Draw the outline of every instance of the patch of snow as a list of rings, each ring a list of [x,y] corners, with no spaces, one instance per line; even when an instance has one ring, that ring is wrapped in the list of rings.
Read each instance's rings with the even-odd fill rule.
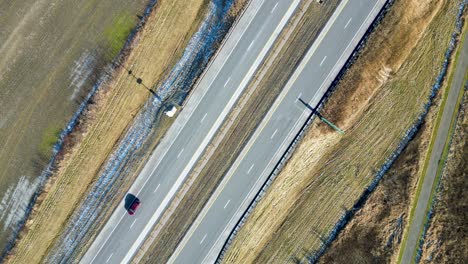
[[[11,185],[5,193],[0,203],[0,223],[2,221],[3,231],[16,226],[21,222],[25,215],[29,204],[31,199],[34,194],[39,183],[38,177],[31,182],[27,176],[21,176],[16,186]]]
[[[74,63],[74,66],[71,72],[70,76],[71,82],[68,88],[73,88],[73,92],[71,96],[70,95],[70,100],[74,100],[78,94],[81,90],[83,86],[89,78],[95,68],[96,60],[90,53],[87,49]]]
[[[173,117],[175,114],[177,110],[177,109],[174,105],[171,110],[165,112],[165,114],[169,117]]]

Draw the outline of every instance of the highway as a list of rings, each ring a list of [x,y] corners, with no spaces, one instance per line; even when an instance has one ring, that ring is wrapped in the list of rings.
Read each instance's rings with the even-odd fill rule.
[[[427,220],[427,211],[429,208],[431,199],[434,199],[434,193],[432,193],[438,174],[443,172],[438,171],[439,166],[443,157],[443,152],[446,145],[450,143],[451,136],[449,132],[452,125],[452,119],[458,114],[455,110],[458,103],[458,99],[460,92],[465,84],[463,82],[468,70],[468,40],[460,41],[461,51],[457,63],[446,103],[442,111],[442,116],[435,138],[432,150],[429,154],[430,158],[425,177],[423,179],[421,191],[418,196],[416,196],[412,206],[416,208],[409,222],[409,228],[407,232],[407,240],[404,239],[402,245],[402,255],[400,263],[414,263],[424,225]]]
[[[183,109],[161,142],[155,150],[133,185],[128,192],[138,196],[142,204],[134,216],[128,215],[124,208],[124,200],[122,200],[79,263],[129,263],[162,214],[215,134],[271,48],[276,39],[299,4],[299,0],[282,1],[260,0],[252,0],[243,15],[229,35],[223,46],[198,83]]]
[[[310,112],[298,99],[302,99],[315,108],[331,83],[345,63],[364,34],[384,5],[386,1],[365,0],[343,0],[337,8],[317,39],[311,47],[304,58],[262,122],[217,189],[171,257],[168,263],[211,263],[215,262],[226,240],[240,218],[268,176],[306,120]]]

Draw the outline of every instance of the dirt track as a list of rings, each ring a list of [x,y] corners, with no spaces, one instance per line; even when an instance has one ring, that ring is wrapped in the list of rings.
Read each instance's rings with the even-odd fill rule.
[[[426,173],[423,177],[422,188],[413,204],[415,208],[407,233],[407,238],[406,243],[402,244],[403,255],[401,261],[403,263],[410,263],[414,258],[423,227],[426,221],[427,212],[429,203],[432,198],[432,193],[437,177],[441,173],[439,170],[441,163],[440,162],[444,163],[443,151],[450,142],[451,135],[449,133],[453,125],[453,121],[458,113],[455,109],[458,109],[460,91],[463,91],[465,83],[464,82],[468,69],[468,41],[465,40],[461,49],[460,55],[457,62],[451,85],[447,98],[444,109],[442,109],[442,115],[438,129],[435,135],[435,140],[430,156],[428,167]]]

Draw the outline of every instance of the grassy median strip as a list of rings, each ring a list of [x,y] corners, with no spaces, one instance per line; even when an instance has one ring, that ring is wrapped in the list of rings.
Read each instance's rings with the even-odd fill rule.
[[[282,48],[278,51],[278,45],[273,48],[279,54],[273,59],[267,59],[262,69],[256,76],[241,99],[239,105],[227,119],[233,122],[227,130],[224,124],[221,132],[224,136],[205,165],[200,167],[207,156],[203,157],[195,170],[200,173],[196,178],[168,221],[154,240],[153,244],[142,259],[145,263],[163,263],[169,258],[175,248],[219,183],[244,146],[279,93],[303,55],[331,14],[339,1],[335,0],[322,5],[311,3],[295,28],[288,24],[288,30],[282,34],[290,34]],[[212,141],[217,142],[218,138]]]
[[[80,131],[79,143],[65,155],[64,160],[59,164],[57,173],[52,177],[26,225],[16,246],[8,259],[8,263],[39,263],[61,232],[68,218],[79,203],[81,198],[89,186],[94,180],[102,165],[125,130],[150,94],[135,82],[123,68],[114,73],[113,79],[103,87],[100,93],[95,99],[95,103],[88,112]],[[136,38],[135,44],[124,63],[129,68],[148,85],[155,84],[181,55],[189,39],[197,29],[200,21],[200,11],[206,4],[206,0],[184,0],[168,1],[163,0],[158,2],[146,25],[140,32]]]
[[[322,246],[337,221],[354,203],[373,179],[377,171],[398,145],[423,109],[434,80],[440,69],[454,23],[454,9],[457,3],[442,0],[426,2],[397,0],[369,39],[360,56],[346,74],[322,112],[325,117],[347,131],[345,136],[340,136],[322,124],[314,123],[293,156],[259,203],[238,234],[224,259],[225,263],[249,263],[298,262],[306,261]],[[358,258],[350,261],[359,262]]]

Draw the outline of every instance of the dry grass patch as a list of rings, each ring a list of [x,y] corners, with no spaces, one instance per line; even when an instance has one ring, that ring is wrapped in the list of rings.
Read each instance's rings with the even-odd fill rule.
[[[112,81],[106,84],[97,98],[97,103],[87,114],[88,120],[82,132],[80,143],[73,148],[59,165],[58,171],[48,185],[45,192],[41,196],[38,203],[8,261],[12,263],[38,263],[59,235],[67,220],[94,179],[116,143],[148,97],[148,92],[136,83],[134,79],[129,76],[125,70],[121,69],[116,72]],[[201,12],[205,5],[206,0],[181,0],[173,1],[163,0],[158,3],[144,28],[136,38],[135,43],[124,64],[143,80],[146,85],[153,85],[163,77],[167,69],[171,68],[174,61],[180,57],[187,42],[198,27]]]
[[[320,260],[320,263],[344,263],[350,261],[354,263],[393,263],[397,261],[402,244],[404,231],[409,220],[411,205],[414,201],[417,188],[417,184],[421,184],[423,174],[428,161],[428,152],[432,150],[432,146],[434,139],[434,130],[438,129],[438,122],[448,94],[448,90],[456,67],[458,54],[463,47],[463,43],[459,43],[457,53],[453,57],[448,73],[449,78],[437,96],[418,135],[413,139],[381,181],[374,192],[370,195],[363,208],[359,210]],[[431,249],[431,254],[436,254],[440,257],[444,255],[438,246],[445,241],[439,238],[435,244],[432,237],[428,244]],[[455,136],[456,151],[460,155],[465,145],[461,139],[464,132],[461,125],[459,135]],[[456,261],[442,261],[438,259],[435,263],[459,263]],[[464,234],[460,234],[460,239],[449,239],[449,241],[460,241]],[[463,186],[460,181],[453,186]],[[459,155],[456,162],[463,160]],[[461,249],[463,246],[453,248]],[[459,256],[463,254],[450,254]],[[460,187],[459,191],[465,189]],[[454,181],[450,180],[450,185]],[[450,201],[450,205],[455,204]],[[463,220],[458,217],[458,221]]]
[[[434,216],[430,224],[425,241],[424,248],[424,253],[421,259],[421,263],[468,263],[468,242],[466,238],[468,234],[468,228],[466,224],[466,219],[468,219],[467,202],[468,199],[466,191],[468,187],[467,175],[468,153],[467,137],[468,127],[468,94],[465,90],[464,99],[461,107],[455,134],[453,136],[444,173],[441,180],[441,188],[436,198],[436,205],[434,208]]]
[[[424,162],[429,146],[429,142],[434,125],[434,120],[440,107],[439,101],[432,107],[421,130],[399,157],[370,197],[363,208],[359,210],[343,231],[321,259],[319,263],[344,263],[348,262],[357,263],[390,263],[398,252],[404,228],[407,223],[407,214],[412,196],[419,176],[422,172]]]
[[[369,39],[360,57],[346,74],[327,104],[323,112],[325,116],[346,130],[346,135],[340,136],[324,125],[316,122],[307,134],[291,159],[277,178],[238,234],[224,259],[224,263],[266,263],[292,261],[303,261],[320,247],[341,215],[351,207],[371,181],[387,157],[394,151],[408,129],[416,119],[427,100],[431,85],[439,71],[454,26],[456,2],[452,1],[397,1]]]

